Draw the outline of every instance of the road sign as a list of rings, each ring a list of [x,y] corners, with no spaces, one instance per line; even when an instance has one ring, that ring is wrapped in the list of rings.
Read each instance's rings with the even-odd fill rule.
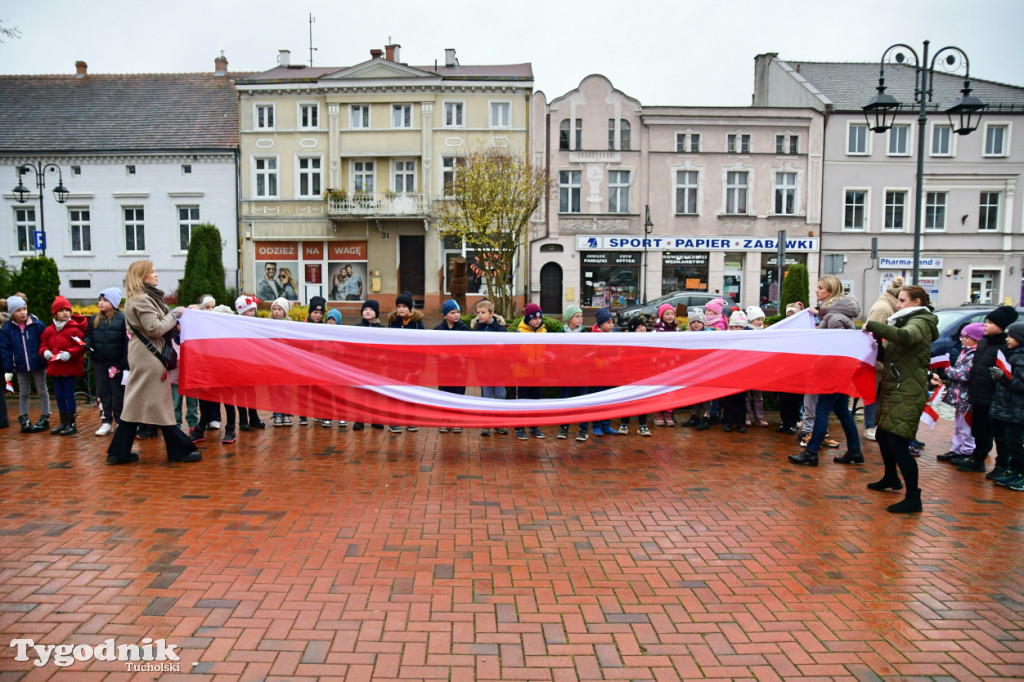
[[[45,233],[39,230],[33,231],[33,245],[34,249],[40,251],[44,251],[46,247]]]

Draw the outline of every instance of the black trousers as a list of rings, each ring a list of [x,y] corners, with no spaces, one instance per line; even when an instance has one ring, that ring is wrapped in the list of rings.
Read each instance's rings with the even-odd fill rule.
[[[125,388],[121,383],[123,374],[119,372],[112,379],[109,375],[110,364],[102,362],[93,362],[93,368],[96,391],[101,413],[101,422],[109,424],[116,420],[119,424],[123,405],[124,392]]]
[[[919,488],[919,478],[917,461],[910,452],[909,447],[911,441],[877,427],[876,434],[876,441],[880,449],[885,467],[885,478],[891,481],[898,480],[896,470],[897,466],[903,477],[908,495]],[[822,416],[816,415],[816,419]]]
[[[803,401],[803,395],[793,393],[779,392],[777,397],[782,426],[789,428],[796,428],[800,415],[800,411]]]
[[[238,408],[238,421],[241,426],[246,426],[260,422],[258,411],[253,408]]]
[[[972,457],[975,462],[984,462],[991,451],[994,443],[994,438],[991,418],[989,413],[990,405],[979,405],[972,405],[971,414],[972,419],[971,426],[971,431],[975,441],[975,449]]]
[[[723,424],[745,425],[746,417],[746,391],[720,398],[723,415],[722,420]]]
[[[991,418],[991,425],[997,454],[995,466],[1004,468],[1012,467],[1014,471],[1024,473],[1024,424],[1006,421],[996,418]]]
[[[201,430],[205,430],[211,421],[220,421],[220,404],[212,401],[200,400],[200,414],[197,428]],[[227,429],[234,430],[236,423],[236,410],[234,406],[224,405],[225,412],[227,417],[225,427]]]
[[[184,457],[197,450],[188,435],[174,425],[157,427],[161,430],[165,442],[168,460],[172,460]],[[127,459],[131,453],[140,424],[122,421],[118,423],[116,430],[106,453],[121,459]]]

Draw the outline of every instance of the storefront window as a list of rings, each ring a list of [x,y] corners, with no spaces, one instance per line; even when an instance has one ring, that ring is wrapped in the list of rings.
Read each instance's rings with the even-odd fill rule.
[[[298,258],[299,252],[297,241],[279,242],[255,242],[255,270],[257,277],[255,288],[255,295],[262,300],[269,301],[282,297],[290,301],[298,301],[301,288],[299,282],[300,275]]]
[[[454,258],[465,257],[466,261],[467,289],[467,294],[480,294],[486,292],[486,286],[483,281],[481,266],[475,250],[466,248],[463,240],[456,236],[445,236],[443,240],[443,260],[445,264],[444,273],[444,293],[450,295],[451,289],[449,282],[451,275],[451,263]]]
[[[763,252],[761,256],[760,289],[760,297],[759,306],[769,305],[776,307],[780,293],[778,283],[778,253]],[[790,266],[798,264],[806,266],[807,258],[807,253],[790,253],[786,252],[783,274],[783,279]]]
[[[724,274],[723,291],[724,295],[730,297],[734,303],[739,303],[742,283],[743,263],[743,254],[726,254],[724,262]]]
[[[708,291],[708,268],[709,256],[707,252],[699,253],[663,252],[662,296],[677,291]]]
[[[368,278],[367,250],[365,241],[332,241],[327,243],[327,267],[328,301],[360,301],[365,299],[368,291],[367,276]]]
[[[582,252],[581,297],[581,305],[589,307],[604,307],[619,308],[636,303],[639,299],[639,289],[641,254],[637,252]]]

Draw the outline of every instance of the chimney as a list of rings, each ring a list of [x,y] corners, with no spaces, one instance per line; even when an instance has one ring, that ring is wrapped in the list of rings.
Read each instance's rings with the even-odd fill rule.
[[[453,48],[445,49],[445,63],[446,67],[453,67],[458,65],[458,61],[455,55],[457,51]]]
[[[278,63],[281,67],[288,68],[290,65],[290,50],[284,49],[279,50],[279,54],[277,59]]]
[[[87,62],[79,60],[75,62],[76,70],[76,78],[84,78],[87,74]]]
[[[385,46],[385,57],[388,61],[399,62],[399,51],[401,46],[398,44],[390,44]]]
[[[371,59],[376,59],[381,58],[384,53],[384,51],[380,49],[371,49],[370,51]]]
[[[228,61],[222,52],[220,56],[215,58],[215,75],[226,75],[227,69]]]

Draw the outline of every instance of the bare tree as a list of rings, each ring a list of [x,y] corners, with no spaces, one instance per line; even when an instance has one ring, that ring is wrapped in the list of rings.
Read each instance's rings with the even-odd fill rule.
[[[21,31],[16,27],[5,26],[3,20],[0,20],[0,44],[4,43],[5,39],[17,39],[21,37]]]

